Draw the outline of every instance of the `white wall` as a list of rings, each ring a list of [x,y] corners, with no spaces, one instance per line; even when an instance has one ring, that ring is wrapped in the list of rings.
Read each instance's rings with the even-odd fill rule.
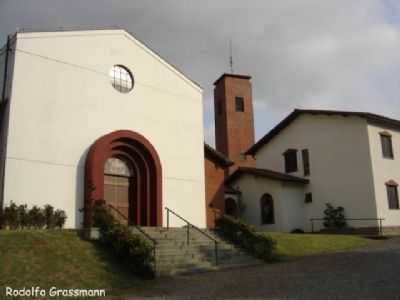
[[[305,197],[305,190],[307,189],[307,185],[296,183],[286,182],[282,182],[282,192],[280,198],[277,200],[282,201],[282,206],[285,209],[283,219],[284,226],[283,224],[284,231],[290,232],[295,229],[307,230],[309,221],[306,217],[306,204],[304,203]]]
[[[287,183],[262,177],[246,174],[237,179],[232,185],[238,187],[242,193],[242,200],[246,206],[242,216],[246,222],[255,226],[258,231],[274,231],[289,232],[294,229],[299,228],[304,229],[305,224],[304,199],[304,184]],[[267,193],[273,197],[275,224],[269,225],[261,224],[261,219],[260,198]]]
[[[391,180],[393,180],[400,184],[400,131],[373,124],[368,124],[368,133],[371,152],[371,156],[374,180],[374,184],[375,196],[377,204],[377,211],[378,216],[385,219],[383,222],[383,226],[400,226],[400,210],[393,210],[389,209],[388,202],[387,192],[385,183]],[[380,136],[379,132],[386,131],[392,135],[392,142],[394,155],[394,159],[388,159],[383,157]]]
[[[126,129],[140,133],[154,145],[160,157],[163,170],[163,205],[175,210],[197,226],[205,227],[203,131],[202,92],[198,87],[124,31],[120,30],[98,31],[39,33],[18,33],[18,37],[11,104],[5,183],[5,201],[42,205],[48,203],[68,211],[67,227],[80,227],[81,217],[77,217],[79,208],[83,207],[84,169],[86,153],[96,139],[115,130]],[[122,94],[116,91],[109,82],[108,72],[114,64],[122,64],[131,70],[135,78],[135,87],[129,94]],[[172,225],[182,225],[173,218]]]
[[[309,218],[323,218],[323,211],[327,202],[337,206],[344,206],[347,218],[373,218],[377,217],[369,149],[366,120],[356,117],[351,117],[316,115],[301,115],[256,154],[256,164],[258,168],[266,168],[278,171],[284,172],[284,163],[283,152],[290,148],[298,149],[298,161],[299,171],[290,175],[304,177],[301,155],[301,149],[309,149],[311,175],[306,177],[310,180],[307,190],[313,193],[313,202],[305,205],[306,217],[306,229],[310,231]],[[350,225],[359,227],[376,225],[375,223],[367,222],[350,222]]]

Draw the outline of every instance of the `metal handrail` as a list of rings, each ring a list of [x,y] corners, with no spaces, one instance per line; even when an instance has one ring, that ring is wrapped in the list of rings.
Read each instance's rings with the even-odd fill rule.
[[[154,268],[156,271],[156,251],[157,241],[154,239],[139,226],[135,225],[131,225],[129,224],[129,220],[122,212],[112,205],[111,204],[107,204],[107,206],[119,214],[122,218],[126,220],[129,226],[135,227],[143,236],[149,240],[150,240],[153,245],[152,252],[153,250],[154,262]]]
[[[386,219],[384,218],[344,218],[345,221],[379,221],[378,230],[379,235],[382,235],[383,233],[383,229],[382,222]],[[314,232],[314,221],[324,221],[327,219],[323,218],[310,218],[311,226],[311,232]]]
[[[213,211],[214,215],[214,226],[216,229],[216,225],[218,217],[220,218],[225,215],[221,212],[221,210],[214,208],[210,209]]]
[[[187,227],[187,244],[191,243],[190,242],[190,228],[193,228],[214,242],[215,262],[216,265],[218,265],[218,240],[216,239],[188,221],[188,220],[184,218],[174,211],[167,207],[164,208],[167,212],[167,229],[168,231],[170,227],[169,224],[169,213],[171,213],[186,223]]]
[[[129,219],[119,210],[113,206],[109,204],[107,205],[116,212],[127,221],[129,226],[135,227],[139,231],[149,240],[155,245],[157,244],[157,241],[153,238],[140,227],[141,226],[129,224]]]

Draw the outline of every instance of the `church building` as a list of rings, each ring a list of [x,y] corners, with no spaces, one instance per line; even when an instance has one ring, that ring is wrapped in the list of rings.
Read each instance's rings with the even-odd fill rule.
[[[206,227],[204,175],[204,144],[202,88],[124,30],[92,30],[86,31],[43,32],[21,32],[9,37],[7,44],[0,52],[1,70],[1,94],[0,177],[1,190],[0,207],[6,206],[12,201],[16,203],[41,206],[49,204],[56,208],[65,210],[67,215],[66,228],[77,228],[90,223],[90,215],[81,211],[97,200],[103,200],[116,211],[118,216],[132,224],[147,226],[162,226],[166,224],[166,208],[173,210],[198,227]],[[171,217],[170,226],[185,225],[180,219]]]
[[[255,139],[251,76],[224,73],[214,84],[214,101],[216,149],[204,143],[202,88],[126,31],[118,29],[52,32],[19,32],[9,37],[7,43],[0,51],[0,209],[12,203],[42,206],[48,204],[67,212],[66,228],[80,228],[91,223],[90,209],[96,200],[104,200],[121,222],[142,226],[185,226],[177,214],[200,228],[213,228],[218,217],[225,213],[239,217],[263,231],[319,230],[323,228],[321,220],[326,204],[343,207],[349,226],[362,229],[398,230],[400,226],[400,209],[398,191],[400,180],[400,121],[369,113],[326,110],[295,110],[258,141]],[[167,208],[175,213],[167,220]]]

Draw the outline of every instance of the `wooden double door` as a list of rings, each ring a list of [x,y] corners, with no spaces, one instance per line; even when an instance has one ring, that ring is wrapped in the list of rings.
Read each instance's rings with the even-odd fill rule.
[[[128,163],[122,159],[116,158],[111,158],[106,161],[104,171],[104,199],[108,205],[112,207],[111,211],[117,221],[123,224],[135,224],[135,209],[136,205],[135,178],[133,173]]]

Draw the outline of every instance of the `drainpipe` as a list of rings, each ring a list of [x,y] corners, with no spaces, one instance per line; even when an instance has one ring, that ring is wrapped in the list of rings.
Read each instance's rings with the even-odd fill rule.
[[[6,92],[8,76],[9,54],[11,50],[11,35],[7,35],[7,40],[5,56],[5,64],[3,78],[3,83],[2,92],[0,100],[0,109],[3,118],[7,119],[6,114],[7,114],[6,99]],[[4,142],[4,149],[0,152],[1,156],[0,158],[1,160],[4,156],[4,160],[1,172],[1,176],[0,181],[1,179],[0,202],[0,215],[3,211],[4,199],[4,195],[5,173],[5,162],[6,140]],[[7,138],[8,124],[5,123],[6,120],[0,120],[0,121],[5,128],[2,128],[3,134],[3,139],[8,139]],[[1,223],[0,226],[1,229]]]
[[[6,91],[7,84],[8,66],[8,61],[10,49],[11,39],[9,34],[7,37],[6,51],[5,58],[5,64],[3,82],[3,86],[1,98],[1,101],[5,101]]]

